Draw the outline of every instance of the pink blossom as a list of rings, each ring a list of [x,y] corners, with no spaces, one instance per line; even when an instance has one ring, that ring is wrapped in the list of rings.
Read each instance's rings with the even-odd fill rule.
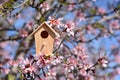
[[[60,76],[59,80],[66,80],[65,76]]]
[[[25,59],[25,60],[21,58],[22,59],[17,60],[19,61],[19,67],[21,68],[22,72],[22,74],[24,74],[28,75],[28,73],[30,78],[30,76],[34,78],[36,73],[36,75],[40,75],[39,72],[41,69],[42,69],[44,73],[43,73],[46,77],[46,73],[45,73],[43,68],[49,63],[50,63],[49,59],[50,60],[49,56],[41,55],[37,55],[35,56],[31,55],[29,55],[29,57]],[[37,59],[36,57],[36,56],[37,56]],[[26,77],[26,76],[25,75],[25,77]]]
[[[90,35],[90,33],[95,35],[96,34],[96,30],[90,25],[86,25],[88,26],[86,28],[88,32]]]
[[[4,67],[1,65],[0,66],[0,73],[7,74],[10,72],[10,69],[6,68],[2,68]]]
[[[75,78],[73,74],[71,73],[69,74],[68,75],[68,79],[66,80],[74,80]]]
[[[16,17],[18,18],[22,18],[22,14],[19,13]]]
[[[90,75],[88,75],[84,78],[86,78],[86,80],[94,80],[94,77]]]
[[[58,38],[55,38],[54,43],[55,41],[55,46],[59,46],[61,42],[62,41]]]
[[[34,24],[34,22],[33,21],[29,21],[26,25],[26,27],[30,30],[31,30]]]
[[[80,11],[77,11],[76,14],[76,19],[77,17],[79,21],[85,21],[86,19],[85,18],[85,14]]]
[[[117,48],[117,46],[115,45],[111,45],[111,49],[113,50]]]
[[[78,61],[75,59],[77,58],[71,57],[67,59],[69,65],[74,65],[74,66],[78,64]]]
[[[56,65],[62,62],[63,58],[63,56],[59,56],[57,57],[53,57],[53,60],[51,60],[51,64]]]
[[[79,55],[79,58],[82,60],[86,60],[84,59],[88,58],[88,55],[83,53],[84,54]]]
[[[42,12],[44,12],[50,9],[50,6],[46,1],[44,2],[39,6],[42,8]]]
[[[52,76],[56,76],[56,72],[51,69],[47,74],[47,75]]]
[[[68,9],[69,11],[74,10],[72,9],[76,6],[72,4],[70,4],[69,6],[68,4]]]
[[[28,32],[24,29],[20,29],[19,32],[20,34],[23,38],[28,36]]]
[[[14,19],[10,18],[7,18],[7,19],[10,24],[13,24],[14,23]]]
[[[44,80],[41,78],[35,78],[35,80]],[[48,79],[43,79],[46,80]]]
[[[37,68],[35,66],[29,65],[28,66],[26,65],[24,69],[23,69],[25,73],[30,72],[36,72]]]
[[[104,56],[100,58],[99,57],[98,63],[104,68],[106,68],[108,63],[108,62]]]
[[[115,60],[119,65],[120,63],[120,54],[116,54],[115,56]]]
[[[95,2],[97,1],[95,0],[91,0]]]
[[[61,28],[59,27],[63,25],[61,21],[64,19],[62,18],[60,18],[56,19],[50,16],[49,17],[49,21],[46,22],[50,23],[51,26],[58,26],[56,27]]]
[[[4,69],[4,73],[7,74],[10,72],[10,69]]]
[[[116,70],[115,70],[118,75],[120,75],[120,68],[118,68],[120,67],[116,68]]]
[[[33,72],[37,72],[37,68],[38,66],[32,62],[34,61],[31,57],[31,59],[26,58],[26,60],[22,59],[18,59],[20,60],[19,64],[21,68],[22,68],[24,73],[31,72],[32,73]]]
[[[109,28],[115,29],[119,29],[120,27],[119,20],[112,20],[109,25],[111,27]]]
[[[92,3],[90,2],[86,2],[86,7],[90,8],[92,5]]]
[[[68,21],[66,24],[67,28],[71,30],[73,30],[75,27],[75,23],[72,21]]]
[[[86,76],[87,74],[86,70],[82,68],[83,69],[79,69],[81,70],[79,71],[81,75]]]
[[[98,11],[100,14],[104,14],[106,12],[105,9],[100,7],[99,9],[98,7]]]
[[[79,44],[74,48],[73,49],[74,54],[76,54],[83,62],[87,57],[88,59],[88,54],[87,56],[86,51],[84,47],[82,46],[84,45]]]
[[[0,47],[4,48],[8,46],[9,42],[8,41],[6,42],[2,42],[0,43]]]
[[[18,66],[18,62],[17,61],[9,60],[9,64],[12,66]]]
[[[0,55],[7,56],[9,55],[9,51],[4,50],[0,50]]]
[[[73,21],[68,21],[64,27],[67,29],[65,30],[69,33],[69,37],[71,34],[73,37],[74,33],[74,29],[76,25]]]

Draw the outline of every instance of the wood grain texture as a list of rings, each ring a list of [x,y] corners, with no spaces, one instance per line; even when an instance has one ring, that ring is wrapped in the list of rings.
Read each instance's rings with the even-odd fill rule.
[[[35,43],[36,49],[36,53],[40,54],[41,53],[45,54],[47,56],[52,54],[53,48],[53,44],[55,36],[54,32],[53,32],[45,25],[44,25],[35,33],[34,37],[35,35]],[[41,35],[42,30],[43,31],[47,31],[48,33],[48,37],[46,38],[42,38]]]

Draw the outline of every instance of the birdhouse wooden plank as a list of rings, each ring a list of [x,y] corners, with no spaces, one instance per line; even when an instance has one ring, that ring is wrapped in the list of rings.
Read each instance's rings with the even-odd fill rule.
[[[31,33],[29,37],[32,37],[34,35],[35,40],[36,52],[36,53],[40,53],[38,54],[42,53],[46,55],[47,56],[52,54],[53,49],[54,39],[56,36],[59,37],[59,34],[52,29],[52,27],[51,27],[45,22],[41,24],[36,30]]]

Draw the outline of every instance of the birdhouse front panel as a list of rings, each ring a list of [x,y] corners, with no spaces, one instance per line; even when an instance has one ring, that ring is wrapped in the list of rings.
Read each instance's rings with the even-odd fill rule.
[[[47,56],[52,54],[53,48],[53,44],[55,36],[53,32],[45,25],[42,26],[44,27],[42,27],[36,32],[34,36],[35,36],[35,41],[36,49],[36,53],[42,53],[46,55]]]

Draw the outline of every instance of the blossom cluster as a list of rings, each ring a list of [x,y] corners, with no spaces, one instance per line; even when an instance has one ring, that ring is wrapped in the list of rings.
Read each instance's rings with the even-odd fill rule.
[[[87,57],[86,51],[82,50],[82,48],[79,44],[74,50],[73,48],[74,53],[68,56],[67,55],[63,56],[59,54],[57,54],[57,53],[51,56],[45,56],[44,54],[40,54],[30,55],[25,59],[21,58],[23,57],[16,59],[18,60],[14,61],[11,59],[8,60],[8,62],[9,66],[13,67],[17,66],[17,68],[19,72],[22,76],[21,78],[24,80],[56,80],[58,79],[58,75],[62,74],[64,75],[60,76],[59,77],[60,80],[65,79],[71,80],[75,79],[76,80],[81,79],[90,80],[94,80],[94,76],[93,78],[92,74],[95,73],[95,66],[98,64],[88,63],[87,59],[88,61],[88,55]],[[106,61],[105,57],[102,57],[98,59],[97,63],[101,65],[101,66],[105,68],[106,66],[107,68],[107,59]],[[0,68],[0,72],[3,72],[7,74],[11,71],[10,70],[9,68],[7,69],[3,68],[3,66],[1,63]]]

